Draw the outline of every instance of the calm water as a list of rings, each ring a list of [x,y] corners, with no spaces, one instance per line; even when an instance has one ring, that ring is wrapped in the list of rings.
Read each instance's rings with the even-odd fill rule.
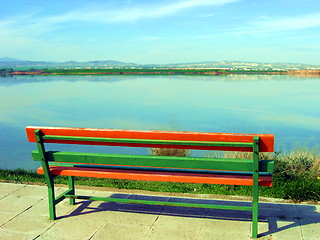
[[[288,76],[251,76],[238,75],[236,76],[66,76],[4,77],[0,78],[0,168],[10,169],[17,168],[33,169],[39,165],[31,160],[30,151],[35,148],[34,144],[27,143],[24,128],[29,125],[39,126],[108,128],[149,130],[174,128],[179,130],[190,131],[266,133],[276,134],[276,150],[286,151],[291,148],[303,146],[313,148],[319,146],[320,134],[320,111],[319,107],[320,99],[320,78],[304,78]]]

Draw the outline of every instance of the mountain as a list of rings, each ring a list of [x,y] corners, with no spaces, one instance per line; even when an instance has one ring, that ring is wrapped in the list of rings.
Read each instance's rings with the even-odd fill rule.
[[[8,57],[2,57],[4,58],[0,58],[0,62],[15,62],[22,61],[20,59],[16,59]]]
[[[89,61],[85,62],[71,61],[64,62],[42,61],[28,61],[20,60],[6,57],[4,58],[0,58],[0,68],[6,68],[10,67],[11,68],[17,67],[48,68],[72,67],[76,68],[77,67],[81,68],[90,67],[127,67],[140,66],[139,64],[122,62],[118,61],[111,60],[99,61]]]

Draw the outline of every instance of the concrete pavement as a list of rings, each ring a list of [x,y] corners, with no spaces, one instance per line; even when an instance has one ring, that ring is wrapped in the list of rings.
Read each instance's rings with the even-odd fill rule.
[[[1,182],[0,187],[0,239],[87,239],[96,240],[100,239],[121,240],[129,239],[150,240],[161,239],[184,240],[188,239],[197,240],[214,239],[221,240],[238,239],[250,239],[251,231],[251,212],[241,211],[175,207],[108,203],[96,201],[76,200],[76,205],[72,206],[65,200],[57,205],[57,212],[58,220],[50,221],[48,215],[47,190],[45,186],[9,183]],[[320,205],[284,203],[280,200],[274,199],[262,199],[260,204],[259,223],[259,239],[270,240],[278,239],[283,240],[312,240],[320,239]],[[84,195],[107,196],[136,199],[177,201],[182,202],[195,202],[199,203],[249,205],[249,199],[238,197],[226,197],[222,198],[205,195],[196,196],[183,194],[161,193],[108,189],[103,191],[99,188],[88,187],[87,189],[76,188],[76,193]],[[56,188],[58,194],[65,190],[64,185]]]

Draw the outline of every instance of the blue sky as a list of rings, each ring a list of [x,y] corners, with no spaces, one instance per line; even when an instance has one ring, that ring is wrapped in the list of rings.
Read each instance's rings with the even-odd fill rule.
[[[11,57],[26,60],[80,61],[97,60],[114,60],[139,63],[169,63],[230,60],[243,61],[274,62],[286,62],[316,64],[320,64],[320,0],[161,0],[154,1],[140,0],[95,0],[89,1],[77,0],[57,0],[53,1],[33,0],[0,0],[0,57]]]

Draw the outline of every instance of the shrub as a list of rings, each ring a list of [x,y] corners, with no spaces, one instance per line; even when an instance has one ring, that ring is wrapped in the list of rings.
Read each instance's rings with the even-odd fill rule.
[[[283,175],[288,178],[302,177],[303,178],[310,178],[317,179],[320,175],[320,158],[318,153],[309,151],[294,151],[279,158],[276,162],[276,169],[278,173]]]
[[[148,150],[151,155],[162,156],[170,156],[183,157],[190,156],[191,152],[191,150],[187,149],[182,149],[164,148],[152,148]]]

